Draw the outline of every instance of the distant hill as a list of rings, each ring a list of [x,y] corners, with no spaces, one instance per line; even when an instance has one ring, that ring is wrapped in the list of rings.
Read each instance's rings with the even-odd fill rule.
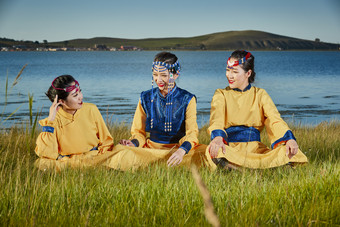
[[[274,34],[265,32],[248,30],[249,31],[231,31],[211,34],[200,36],[185,38],[160,38],[138,39],[124,39],[100,37],[89,39],[77,39],[68,41],[68,46],[81,47],[91,47],[97,44],[102,44],[107,46],[119,48],[121,46],[136,46],[148,50],[173,49],[183,49],[224,50],[244,49],[251,50],[275,50],[279,49],[284,50],[337,50],[339,45],[329,43],[319,42],[300,39],[284,36]],[[57,46],[62,46],[65,42],[60,42],[56,43],[50,43]]]
[[[99,37],[88,39],[77,39],[58,42],[48,43],[49,46],[56,47],[64,47],[66,44],[68,47],[85,48],[93,47],[96,45],[105,45],[108,47],[120,48],[122,46],[133,46],[147,50],[230,50],[240,49],[255,50],[339,50],[339,45],[335,44],[322,42],[318,40],[314,41],[294,38],[270,33],[260,31],[249,30],[245,31],[232,31],[216,33],[200,36],[185,38],[178,37],[172,38],[159,38],[137,39],[124,39],[103,37]],[[37,44],[32,42],[35,46]]]
[[[34,41],[25,41],[23,40],[19,41],[12,39],[4,38],[0,38],[0,47],[4,47],[21,46],[33,47],[35,48],[40,46],[40,44],[38,41],[32,42]]]

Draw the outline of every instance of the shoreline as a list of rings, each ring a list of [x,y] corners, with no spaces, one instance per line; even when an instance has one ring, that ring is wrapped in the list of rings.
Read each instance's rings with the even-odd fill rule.
[[[340,110],[318,110],[317,115],[309,110],[299,110],[295,111],[291,110],[283,110],[279,111],[283,120],[287,123],[293,125],[316,126],[325,122],[335,122],[340,121]],[[101,113],[104,120],[107,124],[122,124],[131,125],[132,123],[135,109],[133,107],[129,113],[118,111],[115,109],[105,109],[98,107]],[[10,117],[0,128],[4,128],[8,129],[12,127],[27,125],[29,123],[30,115],[29,111],[17,113]],[[204,110],[203,111],[198,109],[197,112],[197,123],[200,128],[205,126],[209,124],[210,111]],[[45,109],[41,109],[38,117],[38,121],[48,117],[48,110],[46,106]],[[4,113],[3,120],[7,117],[10,113]],[[34,118],[38,113],[33,113]],[[129,105],[134,107],[136,105]],[[310,113],[311,115],[306,114]]]
[[[82,49],[76,50],[8,50],[8,51],[0,49],[0,53],[4,52],[8,53],[19,52],[48,52],[52,53],[61,52],[141,52],[139,51],[148,52],[158,52],[162,51],[181,52],[231,52],[235,50],[236,49],[212,49],[206,50],[184,49],[154,49],[130,51],[124,51],[96,50],[80,50]],[[333,50],[327,49],[322,50],[314,49],[294,49],[287,50],[265,49],[247,49],[251,52],[340,52],[340,47],[337,51],[337,49]]]
[[[330,125],[334,124],[335,125],[339,124],[340,126],[340,117],[338,118],[332,118],[328,120],[323,120],[317,123],[303,122],[300,120],[293,117],[287,118],[283,117],[283,120],[287,123],[290,128],[298,128],[300,127],[315,128],[321,125],[330,124]],[[24,130],[30,127],[30,120],[28,119],[18,122],[17,122],[7,126],[4,124],[0,125],[0,133],[3,131],[11,130],[13,129]],[[129,121],[125,121],[123,120],[121,121],[103,116],[103,118],[108,128],[121,127],[125,127],[130,128],[132,123],[133,118]],[[197,119],[198,129],[201,130],[208,127],[209,125],[209,121],[204,122],[206,123],[200,122],[199,115]],[[38,129],[42,127],[38,124],[38,120],[39,121],[45,118],[39,118],[37,121],[37,130]],[[265,132],[265,128],[263,131]]]

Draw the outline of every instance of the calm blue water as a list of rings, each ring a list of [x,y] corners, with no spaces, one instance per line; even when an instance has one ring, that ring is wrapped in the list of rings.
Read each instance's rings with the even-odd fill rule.
[[[50,102],[44,94],[55,77],[64,74],[73,75],[80,83],[84,96],[84,101],[95,103],[100,109],[104,117],[117,121],[131,122],[139,97],[140,92],[151,88],[151,66],[155,52],[140,52],[0,52],[0,110],[6,117],[21,105],[19,111],[4,125],[8,126],[28,120],[28,92],[34,96],[33,112],[42,111],[40,119],[47,117]],[[255,60],[256,81],[254,85],[266,89],[277,106],[282,116],[287,120],[292,120],[307,124],[317,124],[324,120],[340,119],[340,52],[253,52]],[[210,109],[210,102],[216,88],[227,87],[225,73],[226,59],[232,53],[227,51],[209,51],[205,52],[191,51],[173,52],[179,57],[182,68],[181,75],[177,82],[178,86],[195,94],[198,99],[198,122],[200,126],[208,122]],[[5,82],[7,73],[10,86],[24,64],[28,64],[21,77],[19,83],[9,90],[8,102],[4,111]]]

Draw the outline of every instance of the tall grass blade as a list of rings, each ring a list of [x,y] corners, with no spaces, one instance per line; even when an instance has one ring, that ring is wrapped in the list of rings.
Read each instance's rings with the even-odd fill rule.
[[[36,114],[32,128],[31,133],[31,137],[33,140],[33,138],[35,134],[37,123],[38,118],[41,114],[43,107],[42,107],[39,113],[39,110]]]
[[[32,96],[29,92],[28,94],[29,102],[29,114],[30,126],[32,126],[32,122],[33,116],[31,115],[33,115],[32,111],[33,105],[33,93]]]
[[[23,104],[22,104],[17,108],[8,116],[7,117],[5,120],[1,120],[0,126],[2,126],[2,124],[8,120],[12,115],[16,113]]]
[[[8,70],[7,73],[5,87],[5,95],[4,99],[5,97],[4,105],[1,115],[0,122],[2,122],[3,117],[7,104],[8,88]]]
[[[7,71],[6,81],[5,88],[5,107],[7,103],[8,91],[8,69]]]

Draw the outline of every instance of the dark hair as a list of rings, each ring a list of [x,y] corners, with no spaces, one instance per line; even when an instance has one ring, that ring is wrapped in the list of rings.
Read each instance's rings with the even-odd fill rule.
[[[154,61],[159,61],[170,64],[174,64],[178,59],[177,56],[169,52],[161,52],[159,53],[155,56]],[[171,73],[175,74],[177,73],[175,68],[173,68],[169,70]]]
[[[46,95],[50,100],[52,103],[54,100],[56,95],[58,95],[58,99],[66,100],[70,92],[67,92],[63,90],[54,89],[57,88],[66,88],[70,86],[71,86],[72,82],[75,82],[75,79],[70,75],[62,75],[58,77],[52,82],[53,84],[53,86],[51,85],[46,93],[45,93]]]
[[[251,55],[244,63],[240,65],[243,70],[247,72],[249,70],[251,70],[252,71],[250,77],[248,78],[248,82],[251,83],[253,83],[255,80],[256,72],[255,74],[254,67],[254,61],[255,59],[253,55],[251,53]],[[245,57],[246,56],[248,52],[243,50],[237,50],[233,52],[230,57],[235,59],[238,60],[239,60]]]

